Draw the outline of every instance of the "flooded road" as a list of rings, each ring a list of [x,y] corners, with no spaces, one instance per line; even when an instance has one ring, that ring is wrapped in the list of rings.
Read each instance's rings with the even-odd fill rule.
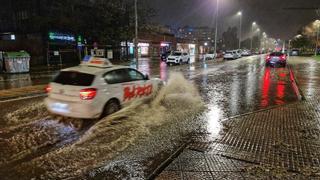
[[[139,63],[139,70],[153,77],[158,77],[169,82],[168,85],[160,91],[158,95],[147,101],[137,103],[112,116],[97,122],[85,124],[82,129],[78,130],[73,120],[62,123],[60,119],[49,115],[45,109],[41,97],[16,101],[0,102],[0,175],[1,179],[50,179],[111,177],[115,179],[131,178],[144,179],[157,166],[182,144],[188,135],[194,133],[209,133],[212,139],[218,138],[224,119],[246,113],[298,101],[298,97],[293,89],[288,68],[275,68],[265,67],[264,56],[252,56],[233,61],[201,61],[192,65],[170,66],[156,60],[142,59]]]

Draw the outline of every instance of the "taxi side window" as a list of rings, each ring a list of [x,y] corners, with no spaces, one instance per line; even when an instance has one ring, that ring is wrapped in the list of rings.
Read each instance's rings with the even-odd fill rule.
[[[128,75],[128,74],[125,69],[119,69],[121,70],[117,70],[109,72],[106,74],[104,76],[105,81],[109,84],[114,84],[126,82],[130,81]]]
[[[133,69],[130,69],[128,70],[130,81],[140,81],[145,79],[145,77],[139,72]]]

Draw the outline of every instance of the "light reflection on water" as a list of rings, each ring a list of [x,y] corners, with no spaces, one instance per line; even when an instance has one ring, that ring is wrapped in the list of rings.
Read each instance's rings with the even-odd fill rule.
[[[218,136],[218,135],[221,130],[222,126],[220,121],[222,117],[222,113],[221,109],[217,106],[212,105],[207,108],[209,109],[205,116],[207,120],[207,130],[210,134],[210,136],[214,137],[214,138]]]

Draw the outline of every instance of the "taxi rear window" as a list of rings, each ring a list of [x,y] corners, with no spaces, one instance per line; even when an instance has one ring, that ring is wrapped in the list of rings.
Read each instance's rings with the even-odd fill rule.
[[[62,71],[54,78],[53,82],[60,84],[66,85],[81,86],[91,86],[95,77],[94,75],[83,73],[72,71]]]

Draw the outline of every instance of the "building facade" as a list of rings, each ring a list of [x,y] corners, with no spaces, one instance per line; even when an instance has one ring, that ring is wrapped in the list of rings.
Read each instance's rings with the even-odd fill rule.
[[[171,31],[175,32],[175,36],[182,42],[180,44],[185,47],[190,46],[190,50],[190,51],[194,51],[192,50],[191,49],[195,49],[194,52],[196,54],[204,54],[209,52],[213,50],[214,44],[214,29],[209,27],[196,27],[184,26],[186,27],[181,27],[176,29]]]

